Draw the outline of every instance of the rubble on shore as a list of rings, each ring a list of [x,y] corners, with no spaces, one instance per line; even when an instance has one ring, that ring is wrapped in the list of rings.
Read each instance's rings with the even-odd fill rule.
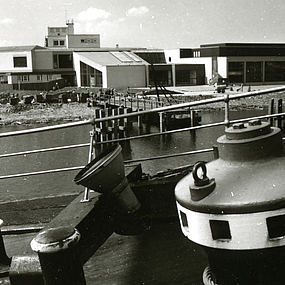
[[[70,121],[74,121],[90,119],[94,116],[94,108],[89,105],[86,95],[84,100],[77,98],[82,98],[82,94],[87,93],[86,89],[79,94],[75,100],[63,96],[64,92],[73,92],[71,91],[61,91],[61,96],[59,100],[51,101],[47,102],[46,100],[41,101],[37,100],[24,102],[26,97],[30,96],[31,92],[21,93],[21,101],[18,99],[16,103],[12,103],[11,99],[14,95],[9,94],[10,99],[0,93],[0,125],[22,124],[25,125],[39,124],[56,123],[62,123]],[[249,97],[230,101],[230,107],[232,110],[257,109],[261,109],[268,108],[272,98],[285,100],[285,92],[277,92],[279,93],[274,93]],[[187,102],[203,100],[226,95],[213,92],[212,93],[202,94],[179,94],[175,95],[175,100],[182,102]],[[224,102],[219,102],[196,107],[197,110],[212,111],[223,110],[225,106]],[[97,96],[99,95],[88,90],[89,94]],[[232,94],[226,90],[226,94]],[[36,98],[36,95],[32,95],[32,98]],[[106,96],[105,92],[101,95]]]

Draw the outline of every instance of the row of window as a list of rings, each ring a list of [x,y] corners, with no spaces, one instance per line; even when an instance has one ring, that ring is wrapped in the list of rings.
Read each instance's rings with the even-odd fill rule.
[[[268,236],[270,239],[283,238],[285,235],[285,215],[278,215],[280,216],[275,216],[266,218],[266,223],[268,232]],[[225,220],[209,220],[210,226],[211,231],[213,240],[230,240],[232,239],[229,222]],[[183,227],[188,227],[188,222],[186,214],[184,212],[180,211],[180,215]]]
[[[97,39],[85,38],[83,39],[81,39],[81,43],[97,43],[98,41]],[[65,46],[65,40],[53,40],[53,46]]]
[[[230,83],[242,83],[263,82],[277,82],[285,80],[285,61],[271,61],[267,62],[258,61],[254,62],[228,62],[228,78]]]
[[[65,41],[63,40],[54,40],[53,43],[54,46],[65,46]]]
[[[48,80],[53,80],[53,78],[54,80],[53,75],[37,75],[36,77],[37,81],[44,81],[45,77]],[[26,82],[30,81],[30,76],[28,75],[19,75],[21,76],[17,76],[17,81],[20,82],[18,81],[22,82]]]
[[[89,38],[84,38],[86,39],[81,39],[81,43],[97,43],[98,42],[97,39]]]

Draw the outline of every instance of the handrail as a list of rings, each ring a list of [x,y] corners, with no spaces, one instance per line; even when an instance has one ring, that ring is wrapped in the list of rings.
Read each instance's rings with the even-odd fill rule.
[[[276,92],[285,91],[285,86],[282,87],[250,92],[228,96],[220,97],[185,103],[177,105],[168,106],[147,110],[101,118],[97,119],[93,119],[68,123],[25,130],[12,132],[0,133],[0,137],[6,137],[47,131],[79,126],[101,122],[146,114],[157,112],[162,112],[179,108],[196,106],[220,102],[227,102],[230,100],[271,93]],[[154,136],[194,130],[225,125],[229,122],[218,122],[215,123],[191,127],[162,132],[143,135],[103,141],[104,142],[95,142],[98,144],[123,141],[142,138],[152,137]],[[1,154],[0,158],[28,154],[44,152],[90,146],[90,143],[86,143],[82,144],[64,146],[19,152],[7,154]],[[0,176],[0,179],[11,178],[49,173],[82,169],[82,165],[73,167],[41,171],[25,173]],[[187,155],[213,151],[213,149],[205,149],[203,150],[199,150],[180,153],[155,157],[151,157],[125,161],[125,164],[165,158]],[[230,121],[231,124],[257,119],[266,119],[276,117],[285,116],[285,112],[283,113],[273,114],[235,120]]]
[[[34,172],[24,173],[15,174],[7,175],[0,176],[0,180],[3,179],[11,178],[15,178],[29,176],[42,174],[46,174],[58,172],[63,172],[65,171],[78,170],[82,169],[86,166],[78,166],[74,167],[64,168],[48,170]]]
[[[132,160],[125,160],[124,162],[125,164],[139,162],[152,160],[168,158],[173,157],[188,155],[193,154],[198,154],[202,153],[209,152],[213,151],[213,148],[209,148],[207,149],[200,150],[185,152],[179,153],[168,155],[159,156],[153,157],[143,158]]]
[[[180,132],[188,131],[192,131],[205,128],[215,127],[220,126],[224,126],[226,122],[216,122],[218,123],[214,123],[201,125],[190,127],[161,132],[148,134],[141,135],[129,137],[120,138],[116,139],[108,140],[100,142],[96,142],[96,144],[104,144],[112,142],[117,142],[130,140],[137,139],[152,137],[160,135],[170,134]],[[231,120],[230,123],[233,124],[244,122],[257,119],[267,119],[276,117],[285,116],[285,112],[283,113],[282,113],[266,115],[251,117],[241,119]]]
[[[1,158],[14,156],[30,154],[40,153],[44,152],[60,150],[75,148],[82,147],[90,146],[90,143],[82,143],[84,144],[70,145],[64,146],[51,148],[41,149],[26,151],[19,152],[13,153],[1,154],[0,157]]]

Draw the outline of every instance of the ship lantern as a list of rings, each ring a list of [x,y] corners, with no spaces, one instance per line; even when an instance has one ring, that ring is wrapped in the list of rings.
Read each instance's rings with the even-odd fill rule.
[[[219,158],[208,163],[198,162],[193,169],[192,173],[183,178],[175,187],[175,195],[180,223],[183,234],[193,242],[202,246],[207,254],[209,263],[203,274],[203,284],[231,285],[274,284],[285,284],[285,160],[283,143],[280,128],[270,127],[269,123],[253,120],[247,123],[236,124],[226,129],[225,134],[217,139]]]

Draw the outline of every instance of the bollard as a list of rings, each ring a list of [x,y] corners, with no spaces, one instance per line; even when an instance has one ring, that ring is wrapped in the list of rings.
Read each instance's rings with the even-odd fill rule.
[[[86,285],[83,269],[77,249],[76,245],[80,238],[80,234],[77,230],[70,227],[59,227],[47,229],[38,234],[31,242],[31,246],[32,250],[38,253],[45,285]]]
[[[3,239],[1,229],[0,231],[0,268],[5,268],[11,264],[11,258],[10,258],[7,256],[5,248]],[[0,228],[1,228],[3,224],[3,220],[1,218],[0,220]],[[0,274],[1,272],[3,270],[0,270]]]

